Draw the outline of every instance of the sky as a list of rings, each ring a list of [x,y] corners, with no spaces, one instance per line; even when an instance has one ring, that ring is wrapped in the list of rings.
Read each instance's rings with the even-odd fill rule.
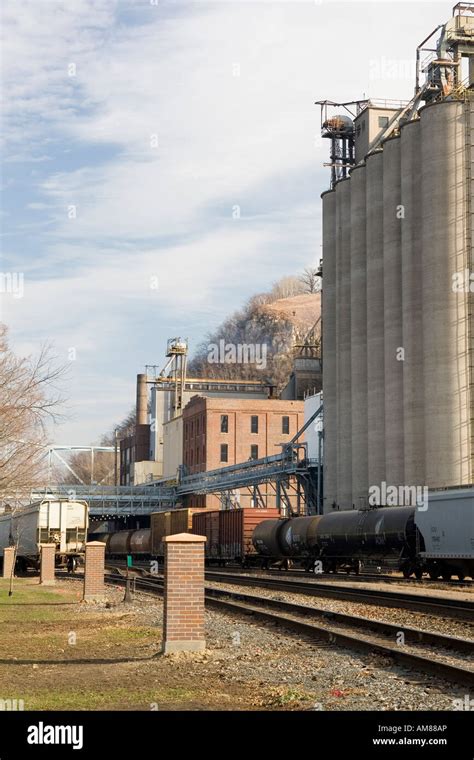
[[[8,325],[11,347],[20,355],[36,354],[45,342],[68,371],[63,387],[65,419],[50,432],[55,444],[90,445],[121,420],[134,404],[136,374],[148,364],[163,365],[167,338],[188,337],[191,351],[217,325],[255,293],[265,291],[281,277],[318,264],[321,254],[321,193],[329,186],[328,143],[321,139],[318,100],[348,101],[367,97],[409,100],[413,93],[415,48],[428,33],[451,16],[451,2],[348,2],[301,0],[218,2],[172,0],[2,0],[1,37],[1,274],[11,274],[11,287],[3,280],[0,318]]]

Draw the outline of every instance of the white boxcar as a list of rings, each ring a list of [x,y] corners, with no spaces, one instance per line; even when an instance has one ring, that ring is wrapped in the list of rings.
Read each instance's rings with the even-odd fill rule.
[[[18,543],[18,549],[17,556],[32,559],[38,558],[39,553],[39,544],[44,543],[55,543],[58,560],[69,555],[77,555],[84,552],[88,526],[88,506],[85,501],[46,499],[18,509],[0,516],[0,554],[4,548]]]
[[[419,555],[432,566],[440,561],[455,572],[457,568],[465,574],[472,575],[474,568],[474,488],[470,487],[434,492],[429,492],[428,505],[427,510],[415,509],[415,522],[424,539],[425,549]]]

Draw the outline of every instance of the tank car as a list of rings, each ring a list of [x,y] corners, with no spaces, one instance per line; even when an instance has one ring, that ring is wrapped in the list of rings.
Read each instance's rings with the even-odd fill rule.
[[[323,563],[323,571],[336,570],[341,567],[347,570],[353,569],[357,572],[360,562],[370,560],[384,562],[395,559],[405,574],[413,572],[421,578],[422,572],[420,564],[416,562],[416,558],[419,539],[414,520],[415,507],[384,507],[374,509],[341,511],[323,515],[318,525],[316,543],[319,557]]]
[[[130,530],[124,530],[110,534],[107,540],[105,554],[111,557],[122,557],[130,553],[130,539],[134,531]]]
[[[421,578],[422,564],[417,557],[418,550],[424,547],[423,540],[416,528],[414,520],[415,507],[399,507],[335,512],[320,516],[299,517],[282,520],[266,520],[255,528],[253,538],[254,547],[262,555],[275,560],[282,557],[298,560],[307,569],[314,566],[316,561],[322,562],[322,572],[334,572],[341,569],[358,573],[362,562],[369,560],[383,561],[396,560],[406,576],[413,572]]]

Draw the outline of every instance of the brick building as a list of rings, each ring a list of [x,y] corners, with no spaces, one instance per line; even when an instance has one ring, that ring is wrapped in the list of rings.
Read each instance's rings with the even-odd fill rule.
[[[275,455],[281,452],[281,444],[290,440],[304,424],[304,405],[302,401],[271,399],[240,399],[206,398],[195,395],[183,410],[183,463],[188,474],[211,470],[254,459]],[[219,500],[214,496],[192,496],[186,506],[219,506]],[[250,496],[241,497],[240,502],[242,506],[249,506]]]
[[[151,476],[158,477],[161,475],[161,469],[151,467],[156,464],[150,461],[150,424],[140,424],[136,426],[136,433],[120,440],[120,485],[129,485],[144,482],[152,477],[146,477],[147,473],[142,473],[140,469],[147,468]]]

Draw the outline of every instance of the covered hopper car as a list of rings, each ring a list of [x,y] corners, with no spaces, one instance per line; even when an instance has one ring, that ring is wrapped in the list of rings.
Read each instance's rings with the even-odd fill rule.
[[[3,562],[3,549],[16,545],[16,563],[18,569],[24,571],[29,567],[36,569],[39,567],[40,543],[56,544],[55,560],[56,566],[66,565],[72,571],[83,558],[88,526],[88,504],[83,501],[60,499],[43,499],[27,506],[4,512],[0,517],[0,553]]]

